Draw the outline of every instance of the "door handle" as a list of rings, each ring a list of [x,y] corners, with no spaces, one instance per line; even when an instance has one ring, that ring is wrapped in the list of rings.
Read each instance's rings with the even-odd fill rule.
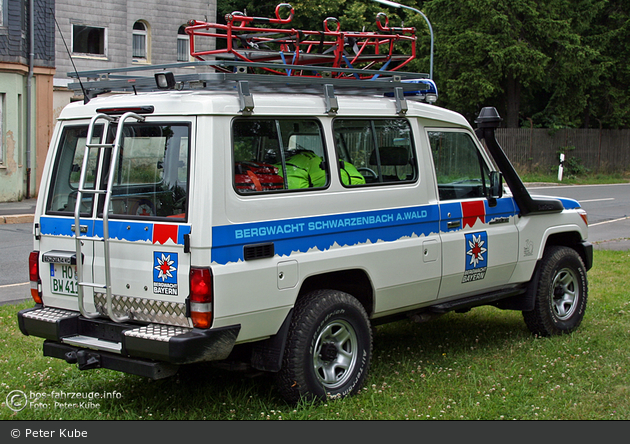
[[[460,221],[449,221],[451,222],[447,222],[447,228],[450,229],[459,228],[461,223]]]
[[[88,228],[87,225],[80,225],[79,228],[81,233],[86,233],[88,232]],[[72,224],[71,227],[71,231],[73,231],[74,233],[75,228],[75,224]]]

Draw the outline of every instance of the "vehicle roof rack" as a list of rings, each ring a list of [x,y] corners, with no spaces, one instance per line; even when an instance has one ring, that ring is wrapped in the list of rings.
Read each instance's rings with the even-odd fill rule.
[[[276,18],[249,17],[237,11],[226,16],[227,25],[194,21],[185,29],[189,35],[191,56],[198,61],[156,65],[144,65],[67,73],[69,77],[87,80],[68,84],[69,88],[75,91],[83,90],[88,99],[107,92],[204,89],[209,90],[237,90],[245,103],[250,92],[292,92],[324,94],[332,100],[335,92],[342,94],[383,94],[396,98],[400,103],[401,113],[405,105],[404,96],[413,96],[417,100],[432,103],[437,99],[437,87],[428,74],[405,72],[397,70],[415,58],[415,28],[391,28],[384,13],[377,14],[377,27],[384,33],[362,32],[341,32],[338,20],[329,17],[324,22],[324,31],[306,31],[277,28],[258,28],[250,25],[257,23],[285,25],[291,21],[294,11],[290,4],[283,3],[276,6]],[[223,49],[200,51],[195,49],[196,37],[210,37],[225,40]],[[407,42],[411,52],[407,55],[394,53],[394,48],[402,42]],[[180,68],[194,67],[214,71],[182,74]],[[281,9],[290,8],[289,17],[281,18]],[[331,31],[328,23],[336,23],[336,29]],[[347,52],[348,47],[355,53],[351,57]],[[308,40],[315,35],[318,40]]]

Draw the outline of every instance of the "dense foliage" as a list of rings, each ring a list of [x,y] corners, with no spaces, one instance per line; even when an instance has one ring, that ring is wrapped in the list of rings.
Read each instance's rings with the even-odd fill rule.
[[[497,106],[508,127],[531,126],[554,128],[571,127],[600,128],[630,128],[630,1],[621,0],[400,0],[406,5],[423,11],[430,20],[435,35],[434,76],[440,92],[439,105],[459,111],[472,120],[482,106]],[[377,13],[385,11],[393,27],[401,23],[416,27],[418,59],[406,67],[408,71],[429,72],[430,39],[427,24],[420,15],[411,10],[387,7],[368,0],[296,0],[289,3],[296,9],[292,25],[296,28],[322,29],[322,22],[327,17],[337,17],[345,30],[376,30],[375,19]],[[221,22],[225,13],[238,10],[257,17],[272,17],[279,1],[259,0],[218,0],[218,18]]]

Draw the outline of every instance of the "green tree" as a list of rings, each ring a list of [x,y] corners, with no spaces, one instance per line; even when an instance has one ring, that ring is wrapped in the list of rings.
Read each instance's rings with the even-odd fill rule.
[[[584,30],[585,42],[590,46],[598,49],[600,54],[597,61],[601,67],[598,86],[591,91],[587,111],[585,115],[585,126],[600,126],[604,128],[630,128],[630,73],[630,15],[630,3],[626,0],[608,0],[603,2],[598,10],[592,26]]]
[[[225,23],[224,18],[226,14],[236,11],[242,12],[249,16],[264,17],[275,17],[274,12],[276,5],[281,2],[276,1],[262,0],[217,0],[217,23]]]
[[[591,105],[596,98],[592,94],[598,95],[601,76],[605,73],[607,64],[602,62],[600,45],[595,44],[598,40],[588,37],[595,26],[598,15],[606,1],[597,0],[561,1],[558,8],[565,18],[559,33],[561,37],[550,40],[547,50],[553,61],[549,68],[549,73],[540,87],[535,89],[536,95],[528,100],[528,105],[525,109],[525,115],[532,116],[534,121],[540,125],[551,128],[588,126]]]
[[[571,121],[572,116],[586,105],[581,99],[576,103],[574,97],[565,92],[571,87],[576,93],[586,87],[584,76],[592,66],[595,53],[583,48],[566,0],[461,0],[457,2],[446,0],[433,0],[425,3],[436,32],[436,74],[445,102],[452,108],[470,115],[476,113],[481,106],[493,104],[502,111],[507,127],[519,127],[522,109],[532,112],[530,105],[536,102],[538,92],[543,91],[554,106],[553,111],[560,114],[558,120]],[[537,104],[546,110],[548,104]]]

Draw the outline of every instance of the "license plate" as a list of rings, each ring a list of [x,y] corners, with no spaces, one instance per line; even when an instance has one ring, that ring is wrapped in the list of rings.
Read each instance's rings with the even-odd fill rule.
[[[50,263],[51,287],[51,292],[54,294],[69,296],[78,296],[78,284],[76,266],[56,263]]]

